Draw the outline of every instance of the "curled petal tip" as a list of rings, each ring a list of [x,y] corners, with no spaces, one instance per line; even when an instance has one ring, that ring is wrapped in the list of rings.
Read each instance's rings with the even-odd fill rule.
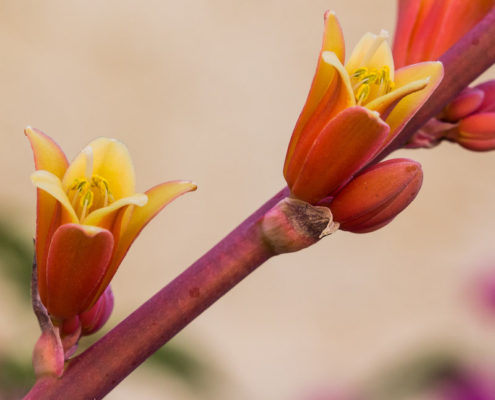
[[[335,16],[336,14],[337,13],[333,10],[326,10],[324,14],[324,18],[325,20],[330,16]]]

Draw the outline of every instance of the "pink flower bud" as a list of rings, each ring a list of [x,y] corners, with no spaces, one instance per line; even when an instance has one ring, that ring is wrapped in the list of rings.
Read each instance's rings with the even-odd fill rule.
[[[460,121],[459,125],[450,138],[458,143],[465,148],[476,151],[487,151],[495,149],[495,112],[487,112],[485,113],[475,114]]]
[[[338,193],[330,205],[331,210],[335,221],[340,223],[340,229],[356,233],[364,233],[373,231],[386,225],[411,203],[418,193],[422,183],[422,172],[420,164],[408,159],[393,159],[378,164],[367,169],[355,178]]]
[[[82,335],[88,335],[93,333],[99,330],[108,320],[113,310],[114,303],[114,299],[112,291],[109,285],[104,293],[98,300],[92,308],[85,312],[79,315],[79,319],[81,323]]]
[[[482,90],[484,93],[484,99],[479,108],[477,113],[486,112],[495,112],[495,80],[491,80],[476,86],[476,89]]]
[[[457,95],[457,96],[453,101],[446,106],[441,119],[446,121],[455,122],[475,112],[483,102],[485,95],[483,90],[476,88],[467,88]]]

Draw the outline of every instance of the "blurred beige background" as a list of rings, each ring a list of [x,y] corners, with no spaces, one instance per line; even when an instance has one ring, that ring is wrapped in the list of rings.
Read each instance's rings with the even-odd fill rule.
[[[198,191],[174,202],[139,236],[113,282],[116,304],[111,327],[188,266],[285,184],[281,173],[286,147],[311,81],[320,44],[324,10],[334,9],[342,24],[349,49],[364,32],[394,29],[395,2],[391,0],[235,1],[220,0],[172,1],[57,1],[13,0],[0,2],[0,126],[1,210],[29,236],[34,233],[35,191],[28,180],[34,163],[22,129],[29,124],[53,136],[71,159],[88,142],[98,136],[116,137],[127,144],[134,158],[139,190],[170,179],[192,179],[200,185]],[[469,358],[495,362],[495,325],[480,319],[466,300],[466,287],[476,270],[490,263],[495,269],[495,211],[495,153],[474,154],[448,143],[432,151],[404,151],[399,154],[421,161],[425,172],[424,186],[416,201],[388,227],[367,236],[340,232],[299,253],[273,258],[185,329],[177,339],[208,361],[221,377],[210,394],[199,395],[171,377],[139,369],[110,394],[108,399],[301,399],[316,388],[359,385],[375,371],[403,354],[434,344],[457,346]],[[0,281],[0,349],[15,348],[28,355],[38,332],[34,317],[20,313],[19,295]]]

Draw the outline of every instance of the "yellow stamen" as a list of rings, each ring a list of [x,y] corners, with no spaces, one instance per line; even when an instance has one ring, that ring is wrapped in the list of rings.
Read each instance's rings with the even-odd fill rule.
[[[106,207],[109,203],[114,201],[113,196],[110,191],[108,181],[104,178],[98,175],[93,175],[92,179],[92,183],[91,186],[93,187],[97,187],[102,195],[104,199],[103,206]]]
[[[362,76],[366,75],[368,72],[368,68],[364,67],[362,67],[354,70],[351,76],[353,78],[359,78]]]
[[[88,211],[92,205],[93,201],[94,195],[92,191],[88,190],[81,199],[80,206],[81,204],[82,209],[81,216],[80,214],[80,218],[81,222],[85,218]]]
[[[362,84],[359,88],[356,93],[356,100],[358,105],[361,105],[368,97],[370,93],[370,85],[368,84]]]

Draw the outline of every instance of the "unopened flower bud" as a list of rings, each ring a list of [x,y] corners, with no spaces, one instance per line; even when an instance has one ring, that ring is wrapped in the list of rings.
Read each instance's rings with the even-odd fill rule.
[[[335,221],[340,223],[340,229],[356,233],[364,233],[376,230],[384,226],[394,219],[399,213],[407,207],[416,196],[422,184],[422,172],[420,164],[408,159],[393,159],[378,164],[369,168],[355,178],[338,193],[330,205]]]
[[[45,376],[50,376],[59,377],[63,374],[64,366],[64,353],[57,327],[56,329],[43,331],[35,345],[33,353],[33,364],[35,375],[38,378]]]
[[[476,86],[476,89],[484,91],[484,98],[482,103],[477,111],[478,113],[489,112],[495,112],[495,80],[491,80]]]
[[[276,254],[280,254],[297,251],[307,247],[316,242],[321,238],[334,232],[338,229],[338,224],[334,223],[331,211],[327,207],[319,206],[314,206],[304,201],[293,198],[285,198],[266,213],[261,222],[261,228],[264,240],[273,250]]]
[[[81,323],[82,335],[88,335],[93,333],[99,330],[108,320],[110,316],[113,309],[114,303],[114,299],[112,291],[109,285],[105,291],[92,308],[85,312],[79,315],[79,319]]]
[[[495,149],[495,112],[488,112],[484,113],[476,114],[462,120],[459,124],[456,130],[450,133],[449,139],[458,143],[462,146],[470,150],[479,151],[487,151]]]
[[[470,88],[468,87],[458,94],[454,100],[445,107],[441,119],[451,122],[456,122],[464,118],[477,111],[477,110],[483,102],[485,95],[483,90],[476,88]]]

